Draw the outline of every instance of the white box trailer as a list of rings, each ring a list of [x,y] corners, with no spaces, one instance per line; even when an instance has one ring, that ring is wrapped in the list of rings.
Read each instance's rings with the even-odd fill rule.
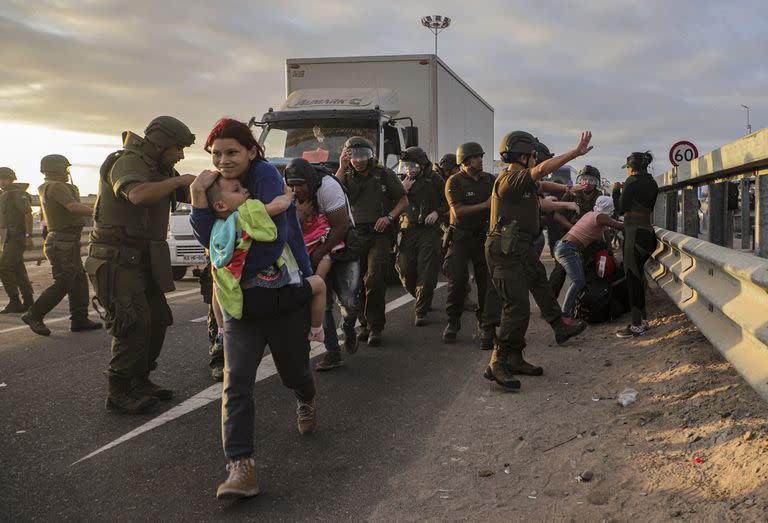
[[[301,155],[317,163],[334,163],[338,158],[338,149],[346,127],[353,132],[360,127],[355,121],[365,118],[379,130],[364,134],[376,143],[377,153],[381,161],[392,167],[401,150],[415,141],[410,126],[417,127],[417,141],[434,163],[445,153],[454,152],[461,143],[475,141],[481,144],[486,153],[485,169],[491,171],[495,154],[493,108],[441,60],[435,55],[403,55],[324,58],[295,58],[286,60],[286,101],[280,109],[266,113],[259,124],[265,128],[259,140],[267,146],[267,155],[273,159]],[[285,136],[269,136],[269,129],[280,129],[300,125],[307,127],[303,137],[286,138],[295,145],[303,141],[302,147],[292,149],[285,144]],[[314,156],[309,128],[314,128],[314,135],[322,135],[318,150],[327,148],[331,153]],[[327,124],[330,119],[343,120],[343,124],[332,126]],[[334,142],[324,138],[335,134],[338,139]]]

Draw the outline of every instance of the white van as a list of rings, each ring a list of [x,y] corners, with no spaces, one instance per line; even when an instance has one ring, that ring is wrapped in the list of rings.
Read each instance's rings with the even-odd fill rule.
[[[167,238],[170,254],[173,276],[175,280],[182,280],[186,274],[189,266],[204,266],[206,262],[205,250],[195,238],[189,219],[191,211],[191,205],[186,203],[179,203],[175,212],[171,213]]]

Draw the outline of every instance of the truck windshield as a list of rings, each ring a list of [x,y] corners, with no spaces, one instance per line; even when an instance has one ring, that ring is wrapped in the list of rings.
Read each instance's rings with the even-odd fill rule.
[[[366,127],[360,126],[360,122],[318,121],[278,122],[271,123],[262,133],[260,140],[265,149],[266,158],[303,158],[313,163],[337,163],[344,144],[349,137],[356,136],[361,136],[371,141],[375,147],[377,130],[375,127]]]

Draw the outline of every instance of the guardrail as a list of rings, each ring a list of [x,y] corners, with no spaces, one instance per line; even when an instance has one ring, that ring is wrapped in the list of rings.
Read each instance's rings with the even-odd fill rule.
[[[739,252],[696,238],[656,227],[656,233],[660,243],[645,267],[646,274],[655,281],[744,378],[764,399],[768,399],[768,260],[749,254]]]

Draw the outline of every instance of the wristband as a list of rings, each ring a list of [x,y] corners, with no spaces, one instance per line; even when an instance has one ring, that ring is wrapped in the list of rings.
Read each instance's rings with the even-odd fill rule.
[[[390,221],[388,222],[393,223],[394,221],[394,217],[392,215],[388,214],[387,213],[386,218]]]

